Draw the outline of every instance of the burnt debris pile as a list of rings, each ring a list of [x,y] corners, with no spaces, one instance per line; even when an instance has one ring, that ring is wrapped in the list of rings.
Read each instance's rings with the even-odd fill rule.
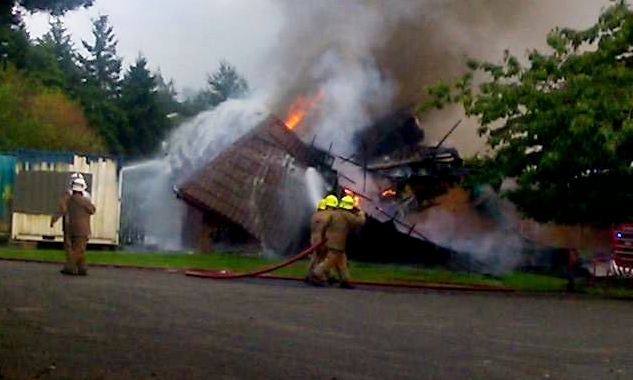
[[[446,138],[452,133],[459,123],[455,124],[446,136],[436,144],[432,145],[426,143],[424,130],[420,127],[414,113],[409,109],[403,109],[381,120],[356,134],[355,139],[356,152],[354,158],[356,163],[378,180],[380,184],[382,198],[415,196],[418,205],[422,205],[425,201],[442,194],[451,186],[459,182],[466,174],[463,164],[463,160],[456,149],[445,145]]]

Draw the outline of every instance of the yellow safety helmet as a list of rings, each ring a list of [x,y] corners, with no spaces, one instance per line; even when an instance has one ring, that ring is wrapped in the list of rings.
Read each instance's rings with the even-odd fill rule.
[[[337,197],[333,195],[329,195],[324,198],[325,199],[325,203],[327,207],[331,207],[335,208],[338,207],[339,202]]]
[[[354,207],[354,200],[352,196],[348,195],[347,195],[342,198],[341,199],[339,205],[340,208],[348,210],[352,210]]]
[[[317,210],[325,210],[326,208],[326,200],[325,198],[318,200]]]

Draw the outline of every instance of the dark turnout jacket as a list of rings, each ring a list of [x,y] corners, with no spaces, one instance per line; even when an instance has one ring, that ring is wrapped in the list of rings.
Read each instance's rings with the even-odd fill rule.
[[[67,210],[68,202],[72,194],[68,191],[64,191],[60,197],[58,204],[58,211],[53,215],[50,223],[51,227],[61,218],[63,223],[62,230],[65,234],[69,231],[67,214]]]
[[[90,216],[96,212],[96,207],[91,202],[89,198],[85,197],[82,193],[74,192],[67,202],[68,233],[72,236],[81,237],[87,237],[91,235],[90,220]]]

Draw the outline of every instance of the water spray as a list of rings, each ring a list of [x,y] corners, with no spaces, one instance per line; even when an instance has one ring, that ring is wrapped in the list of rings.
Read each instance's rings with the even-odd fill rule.
[[[321,174],[313,167],[309,167],[306,171],[305,176],[306,184],[308,191],[309,198],[311,206],[316,207],[319,201],[325,194],[327,190],[325,181]]]

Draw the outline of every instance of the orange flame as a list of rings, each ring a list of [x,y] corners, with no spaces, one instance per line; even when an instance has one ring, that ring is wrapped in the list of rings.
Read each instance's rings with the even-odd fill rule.
[[[288,129],[293,130],[302,122],[306,114],[316,106],[324,96],[324,91],[320,90],[312,96],[300,96],[296,99],[292,103],[289,108],[288,114],[285,120],[285,123]]]
[[[384,197],[392,197],[396,195],[396,191],[390,188],[387,189],[381,192],[381,196]]]

